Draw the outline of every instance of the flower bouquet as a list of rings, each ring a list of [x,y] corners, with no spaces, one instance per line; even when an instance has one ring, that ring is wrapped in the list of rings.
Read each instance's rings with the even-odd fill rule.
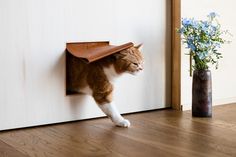
[[[224,36],[230,33],[226,30],[222,30],[219,22],[217,18],[219,16],[213,12],[207,16],[207,20],[196,20],[193,18],[186,18],[182,19],[182,27],[176,30],[181,34],[181,38],[183,42],[187,47],[190,50],[188,54],[186,54],[190,56],[190,76],[192,76],[192,71],[194,70],[193,76],[192,99],[192,112],[193,116],[204,117],[212,117],[212,100],[211,73],[209,69],[210,65],[214,65],[217,70],[218,66],[218,61],[223,57],[222,53],[218,52],[218,50],[222,44],[229,43],[229,41],[225,40]]]

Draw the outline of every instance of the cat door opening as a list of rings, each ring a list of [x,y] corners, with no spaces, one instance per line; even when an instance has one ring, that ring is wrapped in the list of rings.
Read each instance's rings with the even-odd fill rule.
[[[121,45],[117,46],[109,44],[109,41],[102,41],[98,42],[85,42],[67,43],[66,46],[66,95],[71,95],[78,94],[80,93],[74,90],[70,90],[75,86],[81,82],[75,82],[76,78],[72,78],[78,75],[72,75],[77,71],[74,69],[78,68],[82,68],[76,66],[76,63],[82,61],[87,63],[88,64],[113,54],[120,51],[127,49],[133,46],[133,43],[131,42]]]

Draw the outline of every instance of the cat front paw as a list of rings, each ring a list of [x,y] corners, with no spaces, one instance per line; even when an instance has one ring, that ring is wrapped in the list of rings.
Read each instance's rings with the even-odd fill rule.
[[[126,127],[127,128],[131,126],[129,125],[131,125],[129,121],[130,120],[124,119],[121,121],[116,123],[116,126],[122,127]]]

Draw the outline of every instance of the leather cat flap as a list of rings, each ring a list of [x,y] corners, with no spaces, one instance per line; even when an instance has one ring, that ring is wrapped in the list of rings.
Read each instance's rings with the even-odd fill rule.
[[[112,45],[109,44],[109,41],[102,41],[98,42],[85,42],[67,43],[66,46],[66,50],[74,56],[82,59],[89,63],[96,61],[110,55],[115,53],[129,48],[133,46],[134,44],[131,42],[121,45],[118,46]]]

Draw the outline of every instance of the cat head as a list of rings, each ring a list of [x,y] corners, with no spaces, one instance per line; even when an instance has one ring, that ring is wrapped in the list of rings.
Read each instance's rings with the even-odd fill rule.
[[[116,59],[115,64],[115,68],[117,73],[124,73],[126,72],[131,74],[135,74],[140,71],[143,70],[143,63],[144,65],[143,57],[140,51],[142,44],[139,45],[135,46],[134,46],[130,48],[119,52],[115,54],[114,55]]]

